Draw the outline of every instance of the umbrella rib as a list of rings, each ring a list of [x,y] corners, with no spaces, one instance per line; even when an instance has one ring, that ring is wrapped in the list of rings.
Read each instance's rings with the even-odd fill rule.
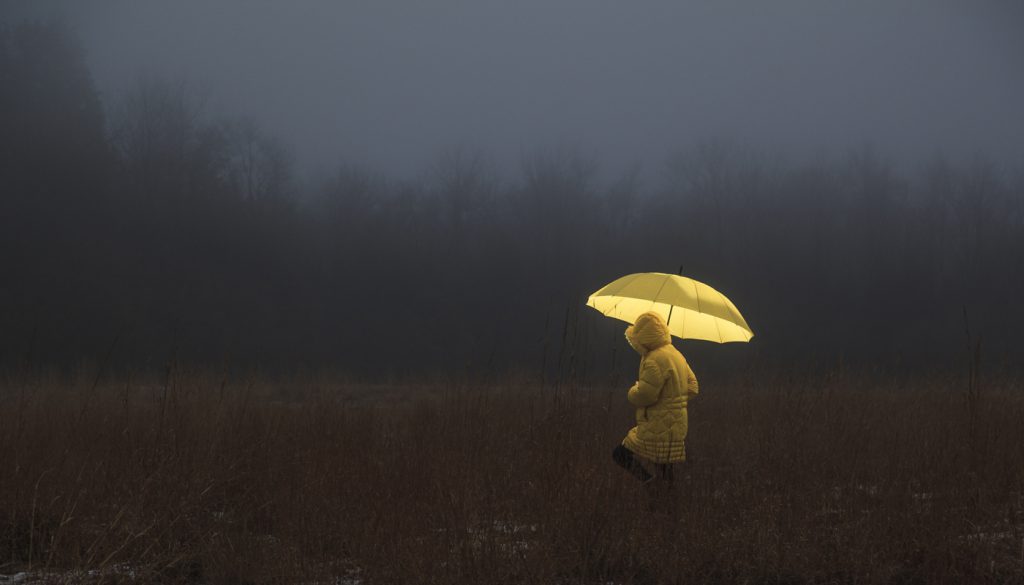
[[[654,296],[652,300],[652,305],[651,309],[653,310],[659,296],[665,285],[671,277],[671,275],[665,275],[665,279],[663,281],[661,286],[658,291]],[[670,304],[670,309],[668,317],[670,321],[672,309]],[[668,321],[666,321],[666,325],[668,325]]]
[[[620,291],[625,288],[634,281],[638,278],[644,274],[642,273],[635,273],[622,278],[629,278],[629,280],[621,284],[615,293],[621,292]]]
[[[732,304],[731,310],[739,320],[739,322],[735,324],[746,330],[749,334],[754,335],[749,325],[740,313],[738,309]],[[720,291],[719,293],[725,303],[728,308],[731,303]]]
[[[707,314],[712,318],[716,328],[719,338],[719,343],[724,343],[719,325],[719,318],[713,315]],[[699,313],[704,314],[700,307],[699,289],[695,280],[694,283],[694,289],[697,305],[697,309]],[[721,292],[717,293],[721,296]]]
[[[627,298],[633,298],[620,295],[614,295],[619,297],[608,311],[603,314],[607,315],[614,312],[618,305],[620,303]],[[630,281],[622,285],[619,290],[621,291],[624,288],[642,275],[642,273],[635,273]]]
[[[709,315],[713,318],[719,337],[719,343],[723,343],[725,342],[722,336],[721,330],[719,324],[720,318],[714,315]],[[714,289],[716,293],[720,295],[719,296],[724,298],[722,294],[718,291]]]
[[[687,316],[688,310],[684,309],[683,310],[683,322],[681,328],[680,338],[683,339],[683,334],[685,334],[685,324]]]
[[[724,307],[728,309],[728,305],[729,305],[728,301],[724,295],[721,292],[716,290],[722,300],[723,304]],[[719,328],[719,334],[721,338],[721,333]],[[738,323],[735,324],[738,325]]]

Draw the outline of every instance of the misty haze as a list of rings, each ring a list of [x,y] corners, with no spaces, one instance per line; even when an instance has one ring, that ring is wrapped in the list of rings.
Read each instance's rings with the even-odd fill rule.
[[[1024,141],[1024,8],[1012,2],[515,2],[0,1],[0,583],[843,583],[1024,582]]]

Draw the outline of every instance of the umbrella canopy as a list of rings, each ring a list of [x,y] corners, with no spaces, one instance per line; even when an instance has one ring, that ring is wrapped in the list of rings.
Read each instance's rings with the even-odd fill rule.
[[[754,336],[752,331],[734,304],[722,294],[708,285],[683,276],[660,273],[636,273],[621,277],[590,295],[587,304],[607,316],[631,323],[641,314],[648,311],[656,311],[666,318],[671,334],[679,338],[707,340],[720,343],[733,342],[747,342]]]

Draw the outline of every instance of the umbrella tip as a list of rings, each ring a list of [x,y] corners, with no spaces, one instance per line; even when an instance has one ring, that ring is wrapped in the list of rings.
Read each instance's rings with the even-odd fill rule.
[[[680,276],[682,276],[683,270],[683,265],[681,265],[680,264],[679,269],[677,274]]]

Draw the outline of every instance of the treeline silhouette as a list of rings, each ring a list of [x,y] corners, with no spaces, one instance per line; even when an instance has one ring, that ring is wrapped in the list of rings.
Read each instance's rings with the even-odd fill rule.
[[[619,324],[579,309],[589,292],[628,272],[677,270],[717,287],[734,300],[758,335],[747,348],[723,350],[774,358],[943,360],[963,350],[966,326],[993,351],[1013,356],[1024,317],[1024,179],[979,158],[962,164],[937,158],[911,171],[902,171],[868,147],[841,158],[788,164],[728,143],[706,142],[669,156],[656,179],[645,179],[638,169],[604,180],[594,164],[573,151],[548,151],[525,157],[517,177],[503,178],[485,156],[468,149],[449,149],[418,181],[400,181],[363,167],[340,164],[330,180],[314,185],[297,180],[289,150],[252,120],[210,117],[185,83],[143,77],[122,95],[100,98],[75,37],[58,23],[28,23],[0,28],[0,362],[25,365],[71,364],[84,358],[157,369],[171,359],[191,362],[257,364],[270,368],[310,365],[375,374],[477,366],[487,368],[564,363],[570,346],[579,367],[604,365],[612,351],[627,351]]]

